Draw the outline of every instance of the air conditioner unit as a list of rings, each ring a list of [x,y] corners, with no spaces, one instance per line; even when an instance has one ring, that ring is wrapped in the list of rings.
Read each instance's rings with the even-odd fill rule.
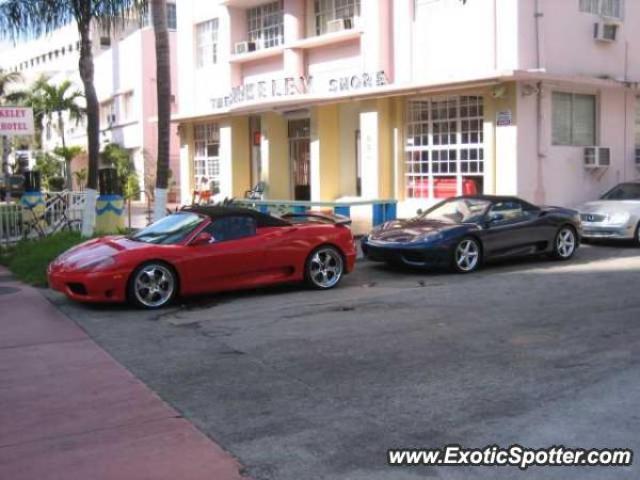
[[[617,22],[609,20],[600,20],[594,24],[594,38],[596,41],[608,43],[615,42],[617,39],[617,37],[619,26]]]
[[[109,114],[107,117],[107,121],[109,126],[111,126],[115,124],[116,122],[116,115],[114,114]]]
[[[608,167],[610,164],[611,156],[611,152],[609,147],[599,147],[596,146],[592,147],[585,147],[584,152],[584,167],[589,169],[604,168]]]
[[[339,19],[331,20],[327,22],[327,33],[333,33],[353,28],[353,18],[341,18]]]
[[[235,47],[234,50],[236,54],[243,54],[249,52],[255,51],[256,49],[256,44],[255,42],[245,41],[241,41],[243,42],[239,42],[235,43]]]

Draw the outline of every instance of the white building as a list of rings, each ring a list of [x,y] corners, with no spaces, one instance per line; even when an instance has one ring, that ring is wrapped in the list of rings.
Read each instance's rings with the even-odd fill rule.
[[[95,73],[94,80],[100,106],[100,125],[101,145],[116,143],[129,151],[136,167],[142,189],[155,187],[151,181],[155,173],[157,145],[157,129],[155,46],[154,33],[147,17],[141,20],[130,20],[125,26],[107,34],[98,27],[93,29],[93,40]],[[69,78],[79,90],[83,90],[78,70],[79,50],[79,36],[74,23],[41,38],[19,44],[13,49],[3,54],[0,65],[4,68],[21,72],[27,85],[41,74],[47,74],[55,84]],[[176,57],[176,3],[169,3],[167,10],[172,60],[172,89],[177,92]],[[173,186],[170,190],[170,197],[177,198],[179,189],[179,143],[176,126],[172,131],[170,164]],[[86,124],[66,121],[65,141],[69,145],[78,145],[87,148]],[[48,151],[62,144],[55,123],[43,129],[43,148]],[[86,166],[86,156],[73,161],[73,169],[77,170]],[[177,99],[172,95],[174,110],[177,113]]]

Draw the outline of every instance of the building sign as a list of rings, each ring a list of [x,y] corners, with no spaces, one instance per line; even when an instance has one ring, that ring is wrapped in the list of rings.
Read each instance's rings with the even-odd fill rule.
[[[214,98],[211,101],[213,109],[221,109],[251,101],[271,99],[295,95],[317,94],[324,93],[337,95],[342,93],[353,92],[358,90],[379,87],[389,84],[384,70],[371,73],[367,72],[324,79],[321,85],[314,81],[313,76],[288,77],[262,81],[242,85],[234,88],[227,96]]]
[[[508,126],[512,125],[512,114],[511,110],[507,110],[505,111],[501,111],[497,113],[497,126]]]
[[[30,135],[34,135],[34,126],[33,111],[31,108],[19,107],[0,107],[0,136],[9,136]]]

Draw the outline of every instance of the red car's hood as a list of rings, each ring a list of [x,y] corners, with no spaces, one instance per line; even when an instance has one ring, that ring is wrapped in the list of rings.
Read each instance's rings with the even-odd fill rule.
[[[130,240],[123,236],[115,237],[111,236],[90,240],[74,247],[62,254],[52,263],[52,267],[67,270],[72,270],[81,265],[96,259],[108,257],[114,257],[120,253],[125,251],[147,247],[147,244]]]

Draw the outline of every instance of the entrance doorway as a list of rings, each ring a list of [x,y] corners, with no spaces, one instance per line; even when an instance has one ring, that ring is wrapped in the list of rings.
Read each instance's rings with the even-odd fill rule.
[[[290,120],[288,124],[289,154],[292,176],[293,195],[294,200],[303,201],[308,201],[311,199],[310,182],[310,119],[297,119],[295,120]]]

